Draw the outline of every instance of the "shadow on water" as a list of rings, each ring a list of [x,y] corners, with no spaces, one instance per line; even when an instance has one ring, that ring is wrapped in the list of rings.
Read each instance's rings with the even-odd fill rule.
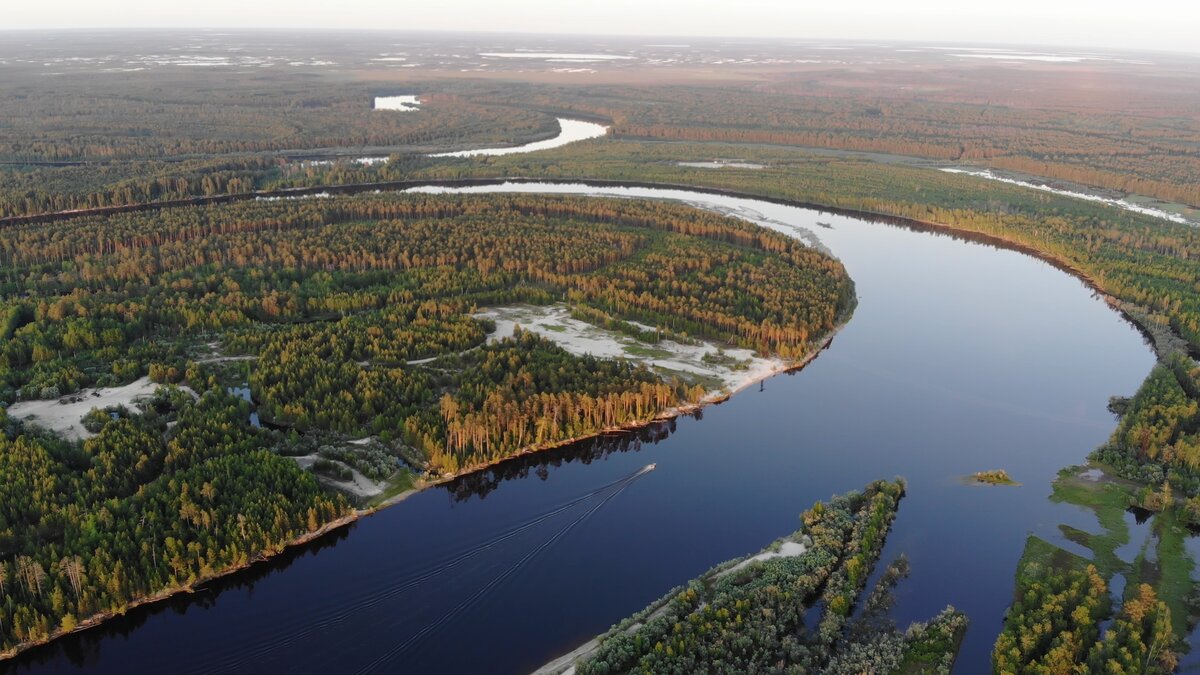
[[[0,662],[0,674],[31,672],[64,659],[77,668],[87,668],[99,659],[102,648],[115,638],[126,638],[142,627],[154,617],[169,613],[183,615],[191,611],[201,611],[213,608],[221,594],[230,591],[243,591],[252,596],[257,583],[288,568],[300,559],[316,555],[348,538],[357,524],[353,523],[305,544],[289,548],[269,560],[257,563],[235,573],[212,580],[198,587],[192,593],[180,593],[165,600],[134,608],[123,615],[107,620],[100,626],[61,638],[23,653],[8,661]]]
[[[660,421],[635,430],[602,435],[553,449],[523,456],[502,462],[486,470],[466,475],[439,488],[448,492],[452,502],[465,502],[477,498],[483,500],[507,481],[524,479],[534,474],[542,481],[549,480],[550,469],[573,463],[587,465],[616,453],[640,452],[644,445],[654,445],[666,439],[676,428],[676,419]],[[701,412],[697,411],[690,416],[701,419]]]
[[[245,591],[251,597],[258,582],[286,569],[304,557],[315,556],[347,539],[358,524],[354,523],[306,544],[290,548],[274,558],[204,584],[191,593],[182,593],[165,600],[136,608],[97,627],[68,636],[28,651],[9,661],[0,663],[0,674],[31,672],[64,660],[77,668],[87,668],[99,660],[102,647],[115,638],[127,638],[156,616],[169,613],[181,615],[214,607],[222,594],[228,591]],[[506,482],[526,479],[533,475],[544,481],[549,479],[552,469],[568,464],[588,465],[615,454],[638,453],[647,445],[655,445],[669,437],[676,429],[677,419],[662,420],[634,430],[607,434],[502,462],[486,470],[470,474],[437,488],[446,492],[453,503],[468,502],[476,498],[483,500]],[[702,412],[697,410],[687,416],[700,420]]]
[[[886,561],[905,551],[912,563],[912,575],[898,590],[893,618],[900,624],[930,617],[951,603],[972,617],[958,671],[986,670],[1024,543],[1031,531],[1058,530],[1060,507],[1042,498],[1062,467],[1079,461],[1112,432],[1107,396],[1137,389],[1154,359],[1135,334],[1074,280],[1042,263],[976,244],[994,242],[928,228],[880,226],[824,209],[819,213],[771,203],[716,196],[704,199],[725,207],[750,208],[772,221],[805,229],[821,218],[821,240],[843,260],[858,289],[860,306],[832,349],[795,378],[778,378],[733,397],[702,424],[683,419],[520,457],[415,496],[338,534],[231,579],[34,652],[18,662],[24,672],[183,672],[225,663],[266,672],[345,672],[392,650],[446,615],[454,618],[402,655],[405,672],[526,672],[583,642],[719,561],[742,555],[795,528],[795,515],[816,500],[885,476],[904,475],[911,488],[887,543]],[[558,520],[524,529],[550,512],[650,464],[660,467],[552,547]],[[1022,489],[965,489],[956,477],[1000,464],[1024,482]],[[409,586],[407,581],[514,528],[524,533],[461,563],[432,583]],[[698,192],[621,191],[619,195],[696,200]],[[585,192],[577,186],[521,185],[512,190]],[[342,545],[310,558],[306,555],[336,542]],[[406,589],[382,599],[379,589]]]

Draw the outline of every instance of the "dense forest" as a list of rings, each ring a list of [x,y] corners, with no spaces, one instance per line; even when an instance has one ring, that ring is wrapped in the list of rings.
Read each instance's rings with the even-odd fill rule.
[[[198,74],[195,70],[117,79],[109,75],[101,85],[94,76],[78,75],[48,80],[36,73],[13,72],[0,111],[7,124],[0,130],[0,163],[40,166],[137,160],[185,159],[264,152],[318,156],[321,149],[405,146],[447,148],[550,137],[558,130],[553,117],[511,107],[475,103],[452,92],[380,86],[370,82],[297,74],[273,73],[271,78],[235,78]],[[415,112],[373,110],[374,96],[419,93],[421,104]]]
[[[609,141],[525,156],[493,157],[482,163],[470,160],[405,159],[374,167],[343,163],[328,166],[278,170],[269,187],[285,187],[409,179],[449,179],[480,176],[542,176],[550,178],[593,178],[666,182],[736,190],[840,208],[857,209],[944,225],[960,231],[981,233],[1024,246],[1082,272],[1113,297],[1145,327],[1166,329],[1180,335],[1195,348],[1200,348],[1200,297],[1189,282],[1198,274],[1195,261],[1200,253],[1200,236],[1193,227],[1111,209],[1101,205],[1036,192],[970,177],[850,158],[835,158],[779,149],[733,146],[664,146]],[[764,170],[700,169],[677,165],[678,161],[710,158],[714,156],[740,157],[766,163]]]
[[[9,228],[0,239],[5,326],[0,395],[6,400],[59,397],[85,386],[124,383],[159,364],[181,376],[186,370],[186,342],[225,337],[228,353],[256,357],[249,384],[266,420],[283,425],[357,435],[386,433],[426,452],[436,470],[453,472],[533,444],[552,442],[649,419],[672,406],[697,400],[703,391],[635,369],[569,356],[551,343],[526,336],[464,355],[457,362],[410,366],[407,362],[471,349],[484,343],[484,325],[466,314],[483,304],[565,300],[602,317],[640,321],[680,335],[714,340],[792,358],[809,351],[854,305],[853,287],[839,263],[789,238],[728,218],[659,203],[531,197],[374,196],[258,202]]]
[[[789,239],[732,220],[664,204],[529,197],[367,196],[249,202],[75,219],[0,230],[0,652],[256,559],[353,511],[289,458],[332,439],[372,437],[383,450],[367,462],[322,449],[317,471],[388,473],[400,457],[435,476],[453,475],[521,451],[646,421],[704,396],[702,387],[624,362],[576,356],[528,331],[489,342],[494,325],[471,314],[487,305],[567,303],[578,317],[654,340],[700,338],[793,358],[808,352],[853,306],[853,287],[838,263]],[[1118,521],[1131,502],[1174,522],[1200,523],[1200,372],[1186,352],[1200,352],[1200,236],[1193,227],[931,169],[954,162],[1009,170],[1200,206],[1199,109],[1188,87],[1122,72],[996,69],[966,77],[956,68],[884,72],[886,67],[820,66],[763,71],[753,82],[626,84],[549,84],[448,75],[436,80],[309,67],[232,78],[224,69],[151,68],[148,72],[103,75],[7,63],[11,77],[0,111],[0,217],[264,190],[377,181],[498,176],[616,179],[702,186],[911,219],[1024,247],[1085,277],[1152,335],[1163,361],[1131,399],[1113,401],[1119,428],[1093,457],[1147,487],[1116,505]],[[715,570],[613,630],[580,672],[692,672],[700,662],[725,670],[822,668],[829,672],[947,672],[966,623],[952,609],[903,634],[885,619],[888,590],[903,574],[903,560],[893,563],[865,602],[860,600],[903,489],[879,483],[805,512],[806,554]],[[1015,599],[992,659],[997,672],[1053,672],[1073,665],[1112,672],[1168,672],[1174,668],[1180,594],[1132,581],[1119,610],[1111,609],[1106,575],[1073,559],[1068,565],[1021,565]],[[37,399],[68,401],[88,387],[126,384],[146,375],[169,386],[136,409],[96,409],[82,420],[87,440],[65,441],[3,412],[4,405]],[[529,141],[553,135],[555,114],[611,121],[612,138],[535,155],[473,160],[427,158],[425,152]],[[372,111],[374,95],[419,93],[419,111]],[[253,404],[231,395],[222,359],[239,359]],[[764,167],[705,169],[677,164],[732,156]],[[391,162],[365,165],[354,158],[388,154]],[[248,423],[253,407],[269,428]]]
[[[1149,584],[1142,583],[1124,601],[1114,618],[1107,584],[1094,566],[1062,572],[1032,562],[1020,571],[1015,599],[1006,616],[1004,630],[996,642],[993,654],[994,671],[1001,674],[1082,672],[1101,673],[1172,673],[1177,667],[1176,638],[1172,632],[1170,612]]]
[[[10,67],[0,115],[0,217],[210,195],[242,193],[269,185],[283,166],[301,167],[343,156],[384,155],[395,149],[419,152],[527,142],[553,136],[559,129],[554,117],[513,107],[474,103],[448,88],[425,90],[408,86],[390,86],[307,73],[273,73],[270,78],[232,78],[197,71],[144,74],[134,77],[71,75],[52,79]],[[419,93],[421,105],[414,111],[373,110],[374,96]]]
[[[724,563],[622,622],[600,638],[598,647],[575,664],[578,672],[587,675],[614,673],[743,673],[747,672],[910,673],[950,673],[967,618],[949,607],[928,623],[915,625],[902,633],[886,617],[893,586],[907,574],[907,561],[902,557],[888,567],[858,613],[854,611],[881,552],[904,491],[903,482],[876,481],[860,492],[851,492],[817,504],[801,515],[802,527],[795,534],[769,548],[766,555]],[[799,553],[780,553],[783,546],[804,548]]]
[[[1112,467],[1121,475],[1156,487],[1165,483],[1179,491],[1182,496],[1196,498],[1197,515],[1200,516],[1200,391],[1200,367],[1191,359],[1181,354],[1172,354],[1155,367],[1142,386],[1132,398],[1114,400],[1113,407],[1122,417],[1109,443],[1094,452],[1094,458]],[[1152,510],[1159,510],[1172,505],[1169,499]]]
[[[853,286],[838,262],[789,238],[728,218],[665,203],[519,196],[464,197],[371,195],[355,197],[248,202],[7,228],[0,233],[0,401],[86,397],[85,387],[121,385],[143,376],[185,388],[166,387],[138,409],[95,409],[80,422],[90,432],[81,443],[65,440],[1,413],[0,460],[0,650],[43,639],[92,615],[122,611],[133,602],[248,562],[351,512],[344,498],[331,496],[289,458],[309,434],[357,438],[375,434],[387,447],[401,447],[434,474],[454,474],[528,449],[648,421],[674,407],[701,400],[706,389],[625,361],[572,355],[551,341],[517,329],[511,338],[485,342],[492,323],[470,315],[481,304],[568,302],[616,322],[635,320],[685,335],[798,358],[854,307]],[[250,403],[231,394],[219,368],[244,363],[258,412],[275,430],[249,424]],[[198,358],[216,345],[227,355]]]
[[[182,588],[277,551],[293,540],[351,512],[345,500],[322,489],[315,478],[271,450],[270,436],[248,425],[246,405],[217,386],[194,397],[179,390],[160,390],[140,414],[106,421],[98,433],[80,445],[21,425],[0,412],[4,428],[0,443],[0,652],[42,641],[93,616],[122,613],[134,603],[172,589]]]

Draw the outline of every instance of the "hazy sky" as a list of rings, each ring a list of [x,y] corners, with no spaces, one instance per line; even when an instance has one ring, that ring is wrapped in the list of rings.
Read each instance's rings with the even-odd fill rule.
[[[788,37],[794,38],[989,42],[1153,49],[1200,52],[1200,2],[1193,0],[905,0],[504,0],[203,0],[199,2],[175,2],[159,0],[1,0],[0,28],[194,27],[357,28],[607,34]]]

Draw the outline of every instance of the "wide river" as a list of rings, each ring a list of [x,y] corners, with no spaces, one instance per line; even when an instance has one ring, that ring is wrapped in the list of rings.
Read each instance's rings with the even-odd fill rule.
[[[747,199],[666,190],[525,184],[482,189],[675,198],[747,215],[781,231],[808,228],[845,263],[861,299],[853,318],[823,354],[800,373],[777,377],[698,414],[633,435],[614,436],[528,457],[420,494],[302,550],[184,597],[151,607],[28,654],[10,666],[14,672],[360,672],[521,673],[579,644],[718,562],[749,553],[798,527],[797,515],[813,502],[881,478],[904,476],[910,485],[884,555],[909,554],[913,575],[899,586],[895,616],[901,624],[930,617],[950,603],[972,618],[957,671],[983,673],[1013,590],[1015,566],[1031,532],[1059,542],[1058,523],[1098,530],[1090,512],[1046,499],[1057,470],[1081,462],[1115,427],[1105,402],[1114,394],[1130,395],[1150,370],[1154,358],[1139,333],[1080,281],[1030,256],[946,236]],[[962,484],[965,473],[1004,467],[1023,487],[975,487]],[[658,467],[606,501],[586,495],[653,462]]]

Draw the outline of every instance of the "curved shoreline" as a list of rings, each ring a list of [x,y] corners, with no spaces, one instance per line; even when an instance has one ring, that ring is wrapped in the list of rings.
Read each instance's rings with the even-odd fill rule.
[[[506,457],[470,467],[459,472],[426,482],[419,482],[411,488],[391,497],[376,505],[354,510],[349,514],[328,522],[316,530],[306,533],[283,544],[277,550],[265,551],[240,564],[200,578],[188,584],[171,587],[133,601],[120,611],[98,612],[83,619],[70,631],[54,630],[45,639],[20,644],[0,654],[0,663],[69,635],[100,627],[107,621],[130,611],[149,606],[185,593],[193,593],[206,583],[238,574],[259,563],[268,561],[292,549],[311,543],[320,538],[354,524],[360,519],[373,515],[418,493],[526,456],[615,433],[620,434],[633,432],[664,421],[691,414],[709,405],[720,404],[748,387],[781,374],[799,372],[831,345],[835,335],[849,322],[847,317],[824,336],[819,345],[799,360],[790,362],[759,377],[748,380],[732,391],[724,392],[695,404],[678,406],[659,413],[649,420],[601,429],[591,434],[530,446]]]
[[[467,149],[447,152],[429,153],[426,157],[437,158],[463,158],[483,156],[501,156],[513,154],[521,154],[556,148],[580,141],[602,137],[608,134],[611,127],[599,123],[563,117],[555,117],[559,127],[558,134],[550,138],[517,145]]]
[[[260,199],[313,196],[319,194],[351,195],[380,190],[406,190],[425,187],[441,187],[450,188],[496,186],[508,183],[519,184],[578,185],[601,188],[639,188],[683,191],[757,201],[861,219],[952,236],[963,240],[987,244],[1014,251],[1039,259],[1078,279],[1099,295],[1128,322],[1136,327],[1160,358],[1164,352],[1153,329],[1132,315],[1123,302],[1105,291],[1094,278],[1063,258],[1001,236],[935,222],[869,210],[840,207],[732,189],[665,182],[575,178],[513,177],[464,178],[437,180],[409,180],[326,185],[200,197],[56,212],[35,215],[0,218],[0,227],[55,222],[80,217],[151,211],[188,206],[220,205]],[[1189,346],[1185,347],[1189,355],[1200,359],[1200,351]],[[1169,335],[1186,344],[1172,329]]]
[[[597,430],[593,433],[530,446],[505,457],[469,467],[456,473],[440,477],[431,481],[418,481],[413,487],[372,506],[354,510],[349,514],[328,522],[316,530],[301,535],[283,544],[276,550],[264,551],[245,562],[197,579],[188,584],[171,587],[133,601],[119,611],[99,612],[82,619],[70,631],[54,630],[44,639],[20,644],[0,654],[0,663],[69,635],[102,626],[108,620],[140,608],[149,606],[185,593],[194,593],[205,583],[232,576],[295,548],[311,543],[324,536],[333,533],[428,489],[451,483],[459,479],[520,458],[610,434],[630,433],[661,422],[692,414],[706,406],[720,404],[746,388],[781,374],[799,372],[831,345],[835,336],[849,322],[854,310],[853,304],[848,313],[801,358],[789,361],[756,377],[749,378],[731,390],[713,392],[697,403],[678,406],[660,412],[650,419]]]
[[[318,193],[353,194],[378,190],[400,190],[426,186],[447,187],[493,186],[508,183],[524,184],[579,185],[590,187],[619,187],[675,190],[753,200],[896,225],[919,231],[935,233],[1015,251],[1043,261],[1081,281],[1129,323],[1136,327],[1161,356],[1154,334],[1123,307],[1121,301],[1104,291],[1093,278],[1067,261],[1020,243],[1002,237],[933,222],[870,211],[835,207],[728,189],[681,184],[603,179],[553,179],[517,177],[513,178],[475,178],[434,181],[401,181],[297,188],[278,191],[265,191],[91,209],[0,219],[0,226],[62,221],[74,218],[130,212],[143,212],[193,205],[215,205],[254,200],[264,197],[301,197]],[[260,554],[247,562],[198,580],[188,585],[168,589],[132,602],[119,613],[102,612],[81,620],[72,631],[54,631],[44,640],[20,645],[0,654],[0,662],[64,636],[99,626],[106,620],[129,610],[154,603],[185,592],[194,592],[201,584],[234,574],[294,547],[306,544],[399,502],[423,490],[452,482],[457,479],[524,456],[610,433],[628,432],[692,412],[709,404],[722,402],[741,389],[781,373],[799,371],[830,345],[835,335],[849,321],[847,316],[803,358],[746,383],[727,395],[666,411],[648,421],[600,430],[590,435],[530,447],[512,455],[425,483],[394,496],[373,507],[356,511],[282,545],[278,550]]]
[[[508,456],[472,466],[456,473],[440,477],[435,480],[420,483],[375,505],[356,511],[360,517],[368,516],[404,500],[413,495],[430,488],[451,483],[461,478],[534,454],[611,434],[623,434],[643,429],[655,424],[691,414],[708,406],[723,403],[737,393],[753,385],[781,374],[799,372],[814,360],[831,345],[836,334],[850,321],[846,318],[824,335],[819,344],[798,360],[790,361],[757,377],[748,379],[732,390],[714,393],[698,403],[679,406],[660,412],[651,419],[597,430],[593,433],[526,447]]]
[[[638,188],[683,191],[757,201],[861,219],[909,228],[914,230],[949,235],[963,240],[987,244],[1025,254],[1043,261],[1083,282],[1146,337],[1159,353],[1154,333],[1125,309],[1121,301],[1104,290],[1093,277],[1061,257],[1005,237],[930,221],[869,210],[840,207],[732,189],[680,183],[608,179],[513,176],[509,177],[465,178],[437,180],[409,180],[325,185],[189,198],[0,218],[0,227],[55,222],[81,217],[152,211],[187,206],[221,205],[261,199],[314,196],[318,194],[351,195],[382,190],[401,191],[425,187],[459,188],[538,183],[550,185],[577,185],[600,188]],[[1193,356],[1200,356],[1189,348]]]

